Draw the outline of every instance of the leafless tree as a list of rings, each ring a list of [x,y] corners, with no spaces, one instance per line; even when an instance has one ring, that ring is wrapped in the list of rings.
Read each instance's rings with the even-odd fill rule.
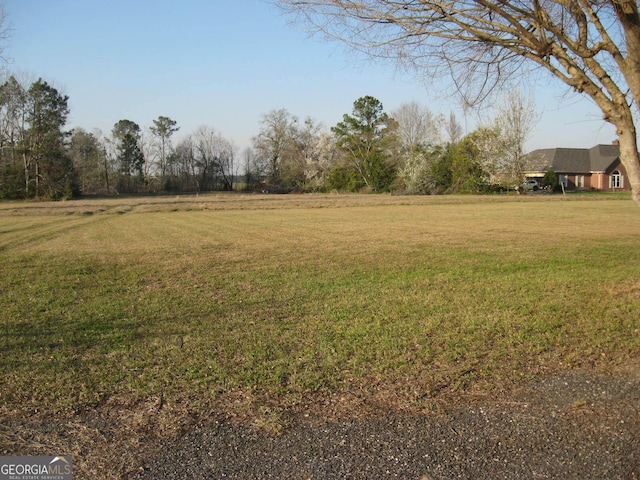
[[[238,173],[237,169],[236,160],[237,147],[234,143],[223,136],[219,134],[217,139],[218,139],[216,151],[217,162],[216,163],[217,171],[224,191],[233,191],[235,179]]]
[[[497,167],[514,182],[518,183],[522,181],[527,167],[525,163],[525,144],[540,117],[536,109],[532,94],[526,94],[520,90],[513,90],[502,97],[495,109],[494,127],[498,132],[499,148],[502,153],[503,163]]]
[[[198,181],[198,168],[196,160],[196,155],[195,140],[193,135],[188,135],[179,141],[171,158],[168,165],[168,169],[172,176],[175,183],[172,187],[181,190],[200,190],[200,185]]]
[[[24,175],[24,191],[28,192],[32,181],[31,174],[31,158],[27,154],[27,150],[23,148],[27,141],[27,93],[29,86],[34,83],[33,75],[21,73],[19,74],[9,74],[5,81],[0,86],[0,166],[9,163],[15,166],[20,161]],[[0,6],[0,42],[6,38],[2,28],[6,20]],[[0,45],[0,60],[2,50]]]
[[[0,62],[2,65],[2,67],[10,61],[4,55],[4,46],[11,35],[12,31],[9,23],[7,14],[2,5],[0,5]]]
[[[196,155],[196,163],[199,168],[200,177],[199,184],[201,189],[206,189],[209,182],[214,189],[219,183],[222,189],[229,191],[233,189],[233,184],[235,175],[234,164],[236,148],[231,142],[218,133],[211,127],[201,126],[194,135],[194,148]]]
[[[96,140],[98,147],[100,157],[102,161],[100,168],[104,175],[105,189],[108,196],[110,193],[110,179],[112,176],[113,170],[113,166],[110,162],[111,158],[109,151],[110,143],[108,138],[106,138],[101,130],[97,128],[93,130],[92,134]]]
[[[306,190],[314,188],[313,182],[318,175],[312,173],[315,167],[319,167],[320,157],[324,152],[320,151],[319,146],[321,135],[325,130],[322,124],[308,116],[303,123],[294,130],[294,134],[291,151],[288,159],[284,164],[284,178],[291,187]]]
[[[635,200],[640,206],[640,165],[635,117],[638,111],[634,106],[640,104],[640,19],[637,0],[424,0],[275,0],[283,8],[331,38],[339,39],[368,54],[396,60],[424,75],[447,75],[468,104],[473,104],[485,98],[496,86],[514,79],[516,73],[545,70],[571,88],[591,98],[602,111],[603,119],[616,127],[620,142],[621,160],[627,171]]]
[[[451,111],[448,118],[444,122],[444,129],[448,137],[448,141],[452,144],[457,144],[461,140],[464,135],[464,130],[462,126],[459,122],[454,112]]]
[[[489,128],[497,133],[492,148],[499,153],[494,164],[495,173],[500,173],[503,178],[511,183],[519,184],[524,178],[524,174],[527,168],[527,157],[525,153],[525,145],[540,117],[532,94],[515,89],[503,95],[493,110],[494,120]]]
[[[20,82],[12,75],[0,86],[0,162],[7,160],[3,157],[9,156],[11,161],[15,163],[18,152],[16,147],[23,138],[26,128],[25,124],[26,106],[26,90]],[[4,152],[7,150],[8,154]]]
[[[428,145],[434,145],[440,142],[440,130],[443,120],[440,115],[436,115],[427,107],[414,102],[404,103],[390,114],[396,121],[398,125],[396,132],[403,147],[413,149],[417,147],[424,147]]]
[[[253,190],[260,179],[264,176],[264,172],[262,170],[262,165],[257,154],[254,149],[248,147],[243,150],[244,190]]]
[[[260,132],[253,140],[253,145],[254,149],[265,165],[269,181],[275,184],[279,184],[281,180],[281,170],[283,162],[286,161],[286,156],[292,152],[292,145],[296,137],[298,118],[292,115],[285,109],[273,110],[263,115],[260,124]]]
[[[444,124],[444,117],[431,112],[428,107],[420,105],[414,101],[409,103],[405,103],[392,112],[392,116],[397,123],[396,133],[400,142],[401,150],[401,163],[399,171],[407,191],[412,192],[419,191],[418,185],[420,176],[428,166],[428,150],[441,142],[441,129]]]
[[[154,138],[155,142],[153,143],[154,149],[154,155],[157,159],[156,163],[161,177],[166,176],[167,164],[167,160],[170,155],[172,150],[171,139],[172,135],[180,129],[177,126],[177,122],[166,116],[159,116],[157,120],[153,120],[153,124],[150,128],[150,131]]]
[[[148,133],[146,129],[141,129],[140,136],[138,144],[146,161],[145,162],[142,168],[142,172],[146,183],[149,183],[153,177],[158,173],[156,163],[150,160],[153,158],[155,148],[153,135]]]

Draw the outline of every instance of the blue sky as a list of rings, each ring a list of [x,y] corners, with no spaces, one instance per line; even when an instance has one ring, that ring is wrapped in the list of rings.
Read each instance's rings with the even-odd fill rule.
[[[235,142],[240,149],[250,145],[251,137],[258,133],[260,116],[270,110],[284,108],[301,118],[309,116],[329,127],[340,121],[344,113],[350,113],[355,99],[370,94],[382,102],[386,111],[391,111],[404,102],[414,101],[427,106],[435,113],[455,112],[460,122],[470,131],[477,125],[479,115],[474,112],[463,113],[455,98],[442,95],[443,85],[426,85],[411,75],[398,72],[392,64],[374,63],[348,50],[339,43],[329,43],[317,37],[310,37],[301,26],[292,26],[272,4],[258,0],[3,0],[4,8],[13,31],[3,54],[11,59],[8,69],[33,80],[41,77],[70,97],[69,127],[100,128],[106,135],[119,119],[129,119],[146,128],[160,115],[173,118],[181,128],[177,136],[190,133],[202,125],[210,126]],[[599,110],[589,101],[573,95],[566,96],[562,84],[550,82],[549,86],[535,88],[535,98],[542,116],[527,145],[528,149],[554,147],[590,147],[597,143],[609,143],[615,138],[614,129],[600,120]]]

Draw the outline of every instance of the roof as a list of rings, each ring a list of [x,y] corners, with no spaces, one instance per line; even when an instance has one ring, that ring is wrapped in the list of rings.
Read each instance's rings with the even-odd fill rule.
[[[534,172],[544,172],[550,170],[557,172],[575,173],[604,172],[619,158],[619,145],[597,145],[589,149],[565,148],[541,149],[533,151],[527,155],[529,162],[529,166],[528,170]]]
[[[619,145],[597,145],[590,149],[591,165],[591,172],[604,172],[611,166],[613,162],[619,159],[620,151]]]

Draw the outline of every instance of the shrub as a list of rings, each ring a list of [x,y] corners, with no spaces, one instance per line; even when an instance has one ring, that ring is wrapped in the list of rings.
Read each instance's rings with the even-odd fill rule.
[[[540,183],[541,187],[550,189],[554,191],[554,192],[558,190],[559,184],[558,177],[554,170],[548,170],[545,174]]]

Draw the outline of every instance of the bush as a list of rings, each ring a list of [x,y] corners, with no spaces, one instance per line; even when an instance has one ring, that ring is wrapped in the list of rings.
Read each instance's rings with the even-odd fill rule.
[[[557,174],[552,170],[548,170],[545,174],[540,183],[541,187],[550,189],[555,192],[558,188],[560,186],[559,183]]]
[[[358,182],[358,177],[354,171],[345,166],[339,166],[332,168],[327,179],[327,183],[331,191],[332,190],[354,192],[358,191],[363,186],[362,182]]]
[[[14,164],[9,164],[0,170],[0,199],[21,199],[25,198],[25,189],[24,170],[20,165]]]

